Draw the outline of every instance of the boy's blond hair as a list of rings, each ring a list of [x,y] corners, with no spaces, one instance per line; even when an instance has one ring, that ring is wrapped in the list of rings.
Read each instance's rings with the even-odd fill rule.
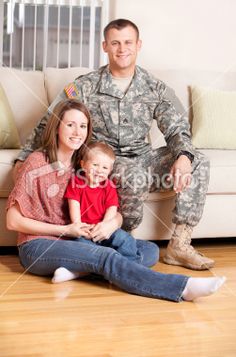
[[[99,152],[108,156],[111,160],[115,161],[116,157],[112,147],[104,142],[94,142],[87,145],[84,152],[83,153],[82,160],[85,161],[89,159],[90,154],[96,153]]]

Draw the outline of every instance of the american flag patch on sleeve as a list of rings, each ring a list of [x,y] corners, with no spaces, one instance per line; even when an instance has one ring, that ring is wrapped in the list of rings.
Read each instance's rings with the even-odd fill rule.
[[[66,94],[69,99],[73,98],[78,97],[78,91],[74,83],[71,83],[65,87],[64,90]]]

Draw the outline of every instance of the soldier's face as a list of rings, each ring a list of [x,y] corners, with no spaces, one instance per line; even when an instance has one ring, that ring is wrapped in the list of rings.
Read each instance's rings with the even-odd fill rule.
[[[136,31],[132,27],[128,26],[120,30],[115,29],[111,29],[108,31],[106,39],[103,43],[103,47],[104,51],[108,54],[109,62],[109,66],[112,73],[115,76],[133,75],[135,67],[137,55],[141,47],[141,40],[138,39]]]

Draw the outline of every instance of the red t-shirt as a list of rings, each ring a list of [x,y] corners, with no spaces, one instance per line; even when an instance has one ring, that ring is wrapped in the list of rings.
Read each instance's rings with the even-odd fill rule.
[[[119,207],[117,192],[113,182],[109,180],[104,181],[97,187],[93,188],[87,185],[85,179],[74,176],[70,181],[67,188],[65,195],[66,198],[75,200],[80,203],[81,219],[82,222],[90,224],[95,224],[101,222],[103,219],[106,211],[108,207],[115,206]]]

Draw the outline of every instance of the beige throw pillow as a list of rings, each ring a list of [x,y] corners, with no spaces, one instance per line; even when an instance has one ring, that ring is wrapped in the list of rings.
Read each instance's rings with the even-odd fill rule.
[[[195,86],[191,87],[193,113],[192,132],[192,140],[195,147],[199,148],[232,149],[236,149],[236,92],[231,91],[223,91]]]
[[[4,90],[0,84],[0,149],[5,149],[9,148],[12,149],[16,149],[20,148],[20,140],[17,129],[15,123],[12,111],[10,107],[9,103]]]

